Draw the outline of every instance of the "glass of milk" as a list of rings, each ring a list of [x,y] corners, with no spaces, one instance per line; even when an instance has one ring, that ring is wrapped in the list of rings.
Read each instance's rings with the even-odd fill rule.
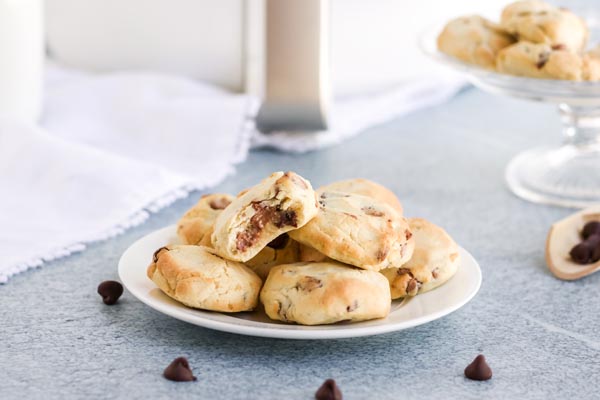
[[[0,116],[8,116],[30,121],[36,121],[40,114],[42,103],[42,88],[44,53],[43,20],[43,0],[0,0]]]

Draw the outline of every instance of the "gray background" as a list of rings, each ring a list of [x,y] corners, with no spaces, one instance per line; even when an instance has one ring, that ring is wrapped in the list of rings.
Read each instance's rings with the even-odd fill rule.
[[[92,245],[84,252],[17,276],[0,287],[0,398],[143,398],[310,399],[325,378],[336,378],[346,399],[489,398],[597,398],[600,378],[600,273],[576,282],[562,282],[549,275],[543,258],[546,233],[552,222],[569,214],[569,210],[527,203],[508,193],[503,180],[504,167],[514,154],[535,145],[556,143],[560,140],[559,119],[552,106],[507,99],[469,90],[445,105],[422,111],[373,129],[337,147],[301,156],[256,150],[230,179],[211,191],[236,193],[275,170],[294,170],[311,180],[315,186],[342,178],[365,177],[381,182],[399,194],[408,216],[423,216],[445,227],[480,263],[484,274],[481,290],[474,300],[452,315],[410,330],[373,337],[326,341],[289,341],[238,336],[193,326],[154,312],[126,292],[117,306],[106,307],[96,293],[97,284],[106,279],[117,279],[117,261],[124,250],[139,237],[173,222],[198,199],[199,192],[152,216],[149,221],[119,237]],[[163,369],[177,356],[187,356],[199,381],[192,383],[173,383],[161,377]],[[463,378],[463,368],[480,352],[486,355],[495,375],[490,382],[472,382]]]

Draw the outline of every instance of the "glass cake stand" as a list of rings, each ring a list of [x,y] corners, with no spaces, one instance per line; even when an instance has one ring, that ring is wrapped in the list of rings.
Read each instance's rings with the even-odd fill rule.
[[[436,39],[442,28],[428,30],[420,39],[420,46],[425,53],[440,63],[462,72],[473,85],[487,92],[536,101],[556,104],[562,122],[563,144],[553,147],[541,147],[528,150],[516,155],[507,166],[505,173],[507,185],[514,194],[529,201],[568,207],[581,208],[600,203],[600,82],[579,82],[526,78],[502,74],[464,63],[437,50]]]

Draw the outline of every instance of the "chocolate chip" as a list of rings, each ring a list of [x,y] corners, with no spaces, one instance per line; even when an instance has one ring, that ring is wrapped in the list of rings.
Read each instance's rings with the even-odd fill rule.
[[[548,52],[543,52],[539,54],[539,58],[538,61],[536,65],[538,69],[542,69],[548,61],[550,56],[550,53]]]
[[[578,244],[572,248],[569,254],[571,258],[575,263],[582,264],[586,264],[590,262],[592,255],[593,249],[587,243],[583,242]]]
[[[286,233],[280,235],[276,238],[267,244],[267,246],[273,249],[278,250],[285,248],[289,242],[289,235]]]
[[[354,300],[354,302],[346,307],[347,312],[351,312],[355,311],[358,307],[358,301],[356,300]]]
[[[188,362],[185,357],[178,357],[170,363],[164,371],[163,376],[167,379],[174,381],[180,382],[189,381],[196,381],[197,378],[193,375]]]
[[[592,221],[585,224],[582,231],[582,235],[583,239],[587,239],[589,237],[594,234],[600,234],[600,222],[598,221]]]
[[[123,293],[123,288],[122,284],[116,281],[104,281],[98,286],[97,291],[102,297],[104,304],[109,305],[114,305],[118,300]]]
[[[236,249],[243,252],[249,247],[253,246],[255,242],[259,239],[265,226],[270,223],[279,228],[286,226],[290,226],[297,227],[297,215],[295,211],[291,210],[281,210],[281,205],[273,206],[269,205],[266,201],[260,202],[253,202],[252,206],[256,213],[251,217],[249,222],[245,229],[236,235]]]
[[[474,380],[481,381],[488,380],[492,378],[492,371],[486,361],[484,355],[480,354],[474,359],[472,363],[467,366],[464,371],[465,376],[469,379]]]
[[[299,280],[296,286],[298,289],[309,292],[323,287],[323,285],[322,281],[316,278],[309,276],[305,276]]]
[[[158,254],[163,250],[169,250],[168,247],[162,247],[158,249],[153,253],[153,257],[152,259],[155,264],[158,260]]]
[[[342,394],[339,388],[336,383],[334,379],[327,379],[320,387],[315,394],[315,400],[342,400]]]
[[[594,263],[595,262],[600,261],[600,234],[592,234],[584,241],[591,249],[591,253],[590,262]]]
[[[584,241],[586,243],[590,246],[593,247],[600,245],[600,234],[595,233],[587,237]]]
[[[419,282],[417,279],[413,278],[407,283],[406,291],[407,295],[414,296],[418,293],[419,285],[420,287]]]
[[[572,248],[570,252],[571,259],[575,262],[579,264],[587,264],[596,262],[600,260],[600,234],[594,233],[588,236],[584,241],[577,245]],[[588,235],[591,230],[588,230]]]
[[[600,246],[597,246],[593,249],[592,254],[590,261],[593,263],[600,261]]]
[[[565,50],[567,49],[566,45],[562,44],[556,44],[551,47],[554,50]]]
[[[280,214],[280,220],[275,222],[276,227],[289,226],[297,227],[297,215],[295,211],[291,210],[286,210]]]

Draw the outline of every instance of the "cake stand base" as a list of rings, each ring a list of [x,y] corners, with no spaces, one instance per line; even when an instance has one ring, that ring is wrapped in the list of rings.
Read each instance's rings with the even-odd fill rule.
[[[514,157],[507,167],[505,177],[510,190],[515,194],[520,197],[533,202],[576,208],[581,208],[600,203],[600,144],[590,144],[586,146],[568,144],[557,148],[538,148],[523,152]]]

